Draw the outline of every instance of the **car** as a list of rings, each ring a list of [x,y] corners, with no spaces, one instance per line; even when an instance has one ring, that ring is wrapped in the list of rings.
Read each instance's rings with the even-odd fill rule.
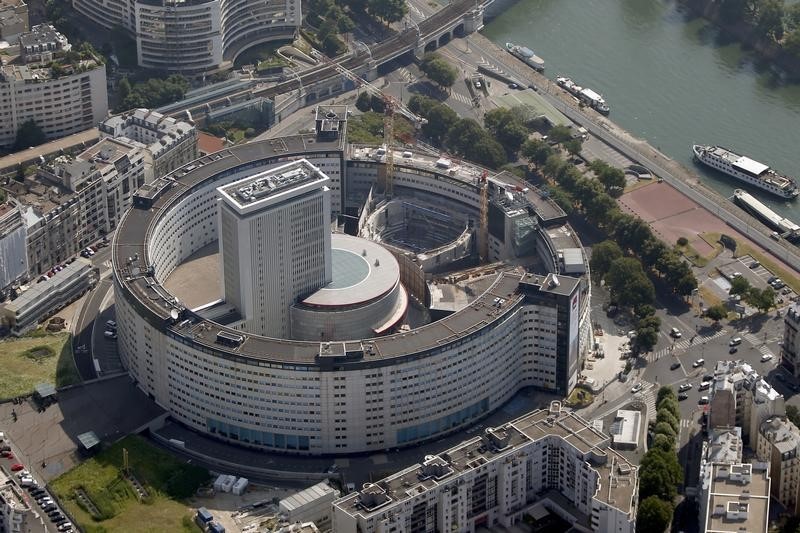
[[[116,332],[108,330],[107,329],[104,333],[105,338],[110,339],[115,339],[118,337],[117,336]]]
[[[85,345],[81,345],[77,347],[76,346],[75,353],[79,355],[88,353],[88,347]]]
[[[772,286],[775,290],[779,290],[785,287],[785,283],[784,283],[780,280],[773,283]]]
[[[787,287],[788,288],[784,288],[781,292],[782,295],[789,295],[792,291],[792,289]]]
[[[10,468],[12,472],[18,472],[24,470],[25,466],[19,463],[14,463]]]
[[[693,385],[690,383],[686,383],[679,386],[679,392],[684,392],[689,390],[693,388]]]
[[[55,510],[49,511],[47,514],[50,516],[54,516],[59,515],[61,514],[60,510],[56,509]]]
[[[36,486],[38,485],[34,479],[30,476],[26,476],[20,479],[20,486],[23,487]]]
[[[732,279],[734,279],[742,276],[743,275],[739,272],[733,272],[733,274],[731,276]]]
[[[57,522],[65,518],[64,515],[59,512],[56,514],[49,515],[52,522]]]
[[[741,344],[743,342],[742,341],[741,337],[733,337],[729,342],[729,346],[737,346]]]
[[[106,320],[106,325],[109,329],[114,330],[118,329],[117,328],[117,324],[116,322],[112,320],[108,320],[107,322]]]
[[[678,398],[679,401],[682,401],[688,399],[688,394],[684,393],[679,393],[677,398]]]
[[[680,368],[681,366],[682,365],[678,362],[674,362],[670,367],[670,370],[675,370]]]
[[[702,359],[698,359],[692,364],[693,368],[697,368],[704,365],[705,364],[705,360],[701,358]]]
[[[777,279],[779,279],[775,276],[771,276],[767,278],[767,283],[770,284],[776,280]]]
[[[714,380],[714,376],[711,374],[707,374],[702,377],[702,381],[712,381]]]
[[[733,346],[729,348],[729,354],[733,354],[737,352],[739,347]]]
[[[678,328],[673,327],[672,329],[671,327],[670,335],[675,338],[681,338],[682,336],[682,334]]]
[[[0,453],[0,457],[6,458],[9,459],[13,459],[13,453],[9,450],[5,450],[1,452]]]
[[[34,498],[40,494],[44,494],[44,490],[37,486],[29,486],[28,489],[32,497],[34,497]]]
[[[508,86],[511,89],[517,89],[520,87],[515,83],[509,83]]]
[[[48,513],[52,511],[57,509],[57,506],[53,503],[52,502],[42,507],[43,512]]]
[[[710,381],[704,381],[699,385],[698,390],[701,391],[706,390],[710,388],[712,382]]]
[[[637,383],[632,387],[631,392],[634,393],[634,394],[639,392],[643,389],[643,385],[641,383]]]
[[[60,532],[67,532],[71,530],[72,528],[72,524],[68,522],[63,522],[65,523],[59,524],[57,530]]]
[[[770,361],[772,358],[773,360],[773,355],[769,353],[765,354],[763,354],[760,359],[760,360],[762,363]]]
[[[709,397],[710,396],[701,396],[699,400],[698,399],[698,404],[708,404],[710,400]]]
[[[761,266],[761,265],[759,261],[754,261],[750,263],[749,268],[751,269],[755,269]]]

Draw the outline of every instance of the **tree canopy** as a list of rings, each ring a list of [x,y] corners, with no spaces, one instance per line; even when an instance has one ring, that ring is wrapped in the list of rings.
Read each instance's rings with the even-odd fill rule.
[[[507,108],[498,108],[488,111],[484,116],[484,124],[486,128],[494,137],[506,150],[510,154],[515,154],[527,139],[529,132],[521,120],[519,115]]]
[[[117,110],[122,111],[138,108],[156,108],[183,99],[189,87],[189,83],[187,79],[181,75],[174,74],[164,79],[158,78],[151,78],[144,82],[137,83],[129,89],[126,97],[120,101]]]
[[[705,315],[714,322],[718,322],[727,316],[727,309],[723,305],[719,304],[710,307],[707,309]]]
[[[665,531],[672,518],[673,510],[672,506],[669,502],[659,499],[656,495],[645,498],[641,503],[637,514],[636,527],[637,533],[656,533]]]
[[[400,21],[408,13],[408,8],[404,0],[368,0],[367,5],[370,14],[378,18],[386,23],[390,23]]]
[[[455,68],[451,66],[448,62],[436,54],[427,54],[423,59],[419,67],[427,77],[441,87],[452,87],[456,80],[457,72]]]
[[[616,242],[609,240],[605,240],[592,247],[590,266],[594,278],[597,282],[605,277],[611,267],[612,263],[624,255],[620,247]]]
[[[641,264],[636,258],[622,257],[613,261],[610,266],[605,278],[613,299],[623,306],[634,307],[644,304],[652,304],[655,298],[655,290],[653,284],[647,277],[642,268]]]
[[[29,119],[21,124],[20,125],[17,131],[15,142],[13,146],[13,150],[21,150],[42,144],[46,139],[45,133],[39,125],[33,119]]]

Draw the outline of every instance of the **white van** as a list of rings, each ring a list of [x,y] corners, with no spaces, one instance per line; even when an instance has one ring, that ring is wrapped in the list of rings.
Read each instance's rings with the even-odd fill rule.
[[[729,346],[737,346],[741,344],[743,342],[742,341],[741,337],[735,337],[731,339],[729,343]]]

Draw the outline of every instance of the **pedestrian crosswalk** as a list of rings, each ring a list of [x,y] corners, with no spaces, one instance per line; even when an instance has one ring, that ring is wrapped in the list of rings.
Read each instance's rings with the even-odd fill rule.
[[[690,419],[681,419],[680,422],[680,427],[683,428],[688,428],[692,425],[693,421]]]
[[[648,420],[656,418],[656,393],[653,388],[649,388],[645,394],[644,398],[646,409],[646,415],[648,418]]]
[[[107,260],[102,263],[103,267],[108,268],[108,269],[112,268],[112,262],[109,258],[109,260]]]
[[[416,78],[408,69],[404,67],[401,67],[398,69],[403,79],[409,83],[413,83],[416,79]]]
[[[460,93],[453,91],[450,96],[458,101],[459,101],[465,104],[471,105],[472,102],[469,97]]]
[[[723,328],[711,334],[699,335],[692,342],[691,337],[682,339],[672,345],[647,354],[645,358],[648,362],[653,362],[663,357],[671,354],[674,355],[685,352],[689,348],[695,346],[699,346],[703,343],[716,339],[727,334],[727,330]]]

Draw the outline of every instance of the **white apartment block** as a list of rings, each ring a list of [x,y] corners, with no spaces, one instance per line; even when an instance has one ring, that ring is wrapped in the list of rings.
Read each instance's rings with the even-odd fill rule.
[[[121,27],[129,32],[136,40],[139,66],[176,72],[197,73],[231,65],[238,55],[248,48],[260,43],[290,38],[295,34],[301,23],[301,0],[71,0],[75,9],[95,22],[109,29]]]
[[[308,296],[332,280],[331,233],[330,229],[331,209],[329,178],[305,159],[279,166],[219,188],[219,237],[225,300],[242,314],[242,329],[251,333],[280,338],[289,338],[291,329],[290,307],[302,297]]]
[[[8,65],[0,67],[0,146],[9,147],[15,143],[18,127],[29,120],[33,120],[43,131],[47,139],[54,139],[92,128],[106,117],[108,108],[105,65],[94,58],[86,58],[70,64],[62,64],[58,73],[44,64]]]
[[[195,159],[199,156],[197,144],[197,130],[193,125],[148,109],[136,109],[128,113],[108,118],[99,125],[100,139],[110,137],[143,148],[145,167],[145,183],[148,183]]]
[[[710,533],[736,533],[767,532],[769,523],[769,504],[771,480],[765,465],[758,463],[746,464],[712,464],[701,474],[700,511],[700,531]]]
[[[772,481],[772,495],[792,514],[800,513],[800,458],[797,454],[800,450],[800,432],[796,426],[783,416],[773,416],[762,422],[760,429],[756,452],[758,458],[769,464]]]
[[[525,515],[541,517],[551,513],[566,521],[577,531],[631,533],[635,530],[638,491],[637,468],[610,447],[610,438],[598,431],[578,415],[562,411],[559,402],[552,402],[549,410],[537,410],[500,427],[486,429],[483,435],[475,437],[437,455],[426,456],[424,461],[365,487],[334,502],[333,530],[338,533],[473,532],[480,527],[511,527],[521,522]]]

